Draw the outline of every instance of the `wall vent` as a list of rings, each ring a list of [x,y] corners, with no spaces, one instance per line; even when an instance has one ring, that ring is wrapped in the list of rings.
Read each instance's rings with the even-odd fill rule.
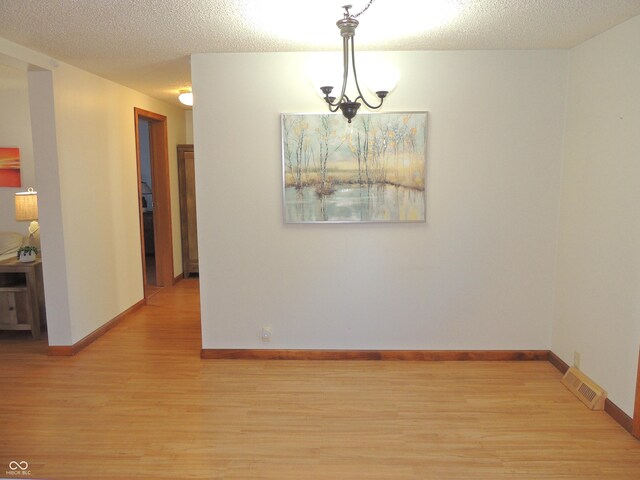
[[[579,370],[575,367],[571,367],[565,374],[562,379],[562,383],[579,399],[591,410],[603,410],[607,395],[606,391],[601,388]]]

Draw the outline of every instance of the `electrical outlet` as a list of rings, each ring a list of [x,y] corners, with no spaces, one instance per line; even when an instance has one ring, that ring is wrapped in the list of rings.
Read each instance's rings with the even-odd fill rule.
[[[581,356],[580,352],[575,351],[574,353],[573,360],[573,364],[576,368],[580,369],[580,366]]]
[[[261,340],[264,342],[270,342],[272,337],[272,331],[270,326],[264,326],[262,327],[261,336]]]

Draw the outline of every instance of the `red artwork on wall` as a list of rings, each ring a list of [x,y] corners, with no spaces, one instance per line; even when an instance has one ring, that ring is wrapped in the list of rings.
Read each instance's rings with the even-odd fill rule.
[[[20,159],[19,148],[9,147],[11,148],[0,147],[0,187],[21,187],[20,166]]]

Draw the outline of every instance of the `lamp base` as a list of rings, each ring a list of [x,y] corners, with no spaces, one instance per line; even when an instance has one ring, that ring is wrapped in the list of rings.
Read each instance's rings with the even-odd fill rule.
[[[29,233],[32,235],[39,231],[39,223],[35,220],[31,222],[29,226]]]
[[[41,246],[40,242],[39,223],[35,220],[30,223],[28,231],[29,231],[29,236],[27,241],[27,245],[33,246],[37,247],[40,252]]]

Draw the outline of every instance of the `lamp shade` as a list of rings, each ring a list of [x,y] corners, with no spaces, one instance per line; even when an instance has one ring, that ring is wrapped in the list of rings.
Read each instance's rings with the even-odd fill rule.
[[[38,214],[37,193],[30,187],[27,192],[19,192],[15,194],[15,217],[17,221],[30,221],[38,219]]]
[[[193,95],[190,89],[183,89],[185,90],[180,90],[178,97],[179,101],[183,104],[189,106],[193,106]]]

